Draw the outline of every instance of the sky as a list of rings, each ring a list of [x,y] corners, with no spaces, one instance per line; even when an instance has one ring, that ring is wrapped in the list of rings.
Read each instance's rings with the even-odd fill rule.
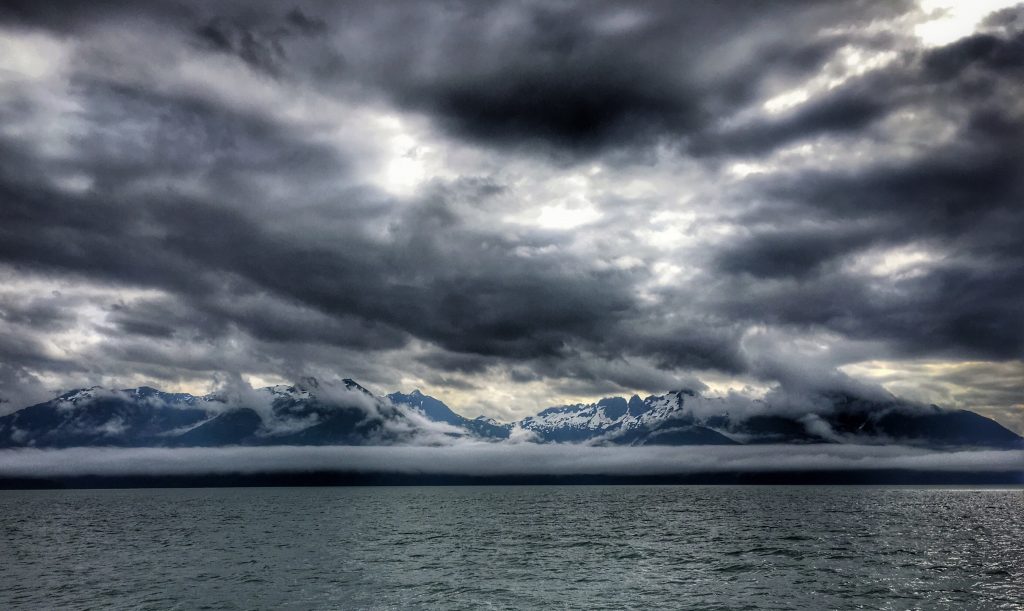
[[[3,413],[82,386],[137,387],[204,393],[240,376],[254,387],[302,378],[353,378],[377,393],[418,388],[467,415],[513,420],[552,405],[687,387],[712,395],[843,384],[877,385],[905,399],[976,410],[1024,433],[1024,6],[1006,2],[503,2],[55,2],[6,1],[0,9],[0,400]]]

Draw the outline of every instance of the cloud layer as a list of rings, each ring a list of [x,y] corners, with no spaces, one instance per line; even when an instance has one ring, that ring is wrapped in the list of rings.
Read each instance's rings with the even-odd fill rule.
[[[813,3],[526,2],[316,3],[112,3],[89,6],[7,2],[0,11],[0,390],[6,411],[72,386],[149,384],[201,391],[219,377],[244,376],[257,382],[352,376],[380,392],[419,386],[466,412],[515,419],[550,404],[613,393],[658,392],[683,386],[749,392],[855,378],[886,383],[912,398],[982,409],[1020,430],[1024,310],[1024,109],[1024,12],[1012,7],[992,14],[941,44],[915,33],[946,18],[905,2]],[[936,385],[921,367],[965,367],[975,374]]]
[[[904,470],[917,471],[1022,473],[1024,450],[939,452],[898,446],[792,446],[631,447],[624,448],[523,444],[463,443],[448,447],[366,446],[227,448],[149,449],[76,448],[63,450],[0,450],[0,477],[150,476],[324,472],[391,473],[425,475],[513,476],[518,475],[589,475],[640,476],[709,473],[741,473]]]

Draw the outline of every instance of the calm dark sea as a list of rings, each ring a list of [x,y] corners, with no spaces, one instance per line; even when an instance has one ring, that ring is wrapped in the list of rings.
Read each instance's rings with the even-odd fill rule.
[[[548,487],[275,488],[39,491],[0,491],[0,609],[53,609],[118,608],[189,609],[439,608],[780,609],[1024,609],[1024,490],[826,487]]]

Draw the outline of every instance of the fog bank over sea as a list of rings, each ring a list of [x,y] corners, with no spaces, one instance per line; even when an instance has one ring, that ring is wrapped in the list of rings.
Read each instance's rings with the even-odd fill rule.
[[[672,474],[906,470],[916,471],[1024,473],[1024,450],[962,450],[946,452],[900,446],[818,445],[707,446],[691,447],[592,447],[576,445],[541,445],[525,443],[464,443],[449,446],[285,446],[169,449],[165,448],[74,448],[58,450],[17,449],[0,451],[0,477],[154,476],[265,473],[338,472],[489,476],[542,475],[586,475],[641,476]]]

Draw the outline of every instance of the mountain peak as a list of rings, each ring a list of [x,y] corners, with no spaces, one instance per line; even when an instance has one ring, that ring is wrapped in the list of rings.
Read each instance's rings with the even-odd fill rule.
[[[59,401],[75,403],[81,400],[91,399],[96,391],[100,391],[104,389],[101,386],[96,385],[89,387],[70,390],[56,397],[55,400]]]
[[[372,393],[351,378],[344,378],[342,381],[347,389],[352,390],[357,390],[369,395],[373,396]]]
[[[630,416],[637,417],[647,411],[649,407],[647,402],[640,398],[637,394],[632,395],[627,404],[627,410]]]

